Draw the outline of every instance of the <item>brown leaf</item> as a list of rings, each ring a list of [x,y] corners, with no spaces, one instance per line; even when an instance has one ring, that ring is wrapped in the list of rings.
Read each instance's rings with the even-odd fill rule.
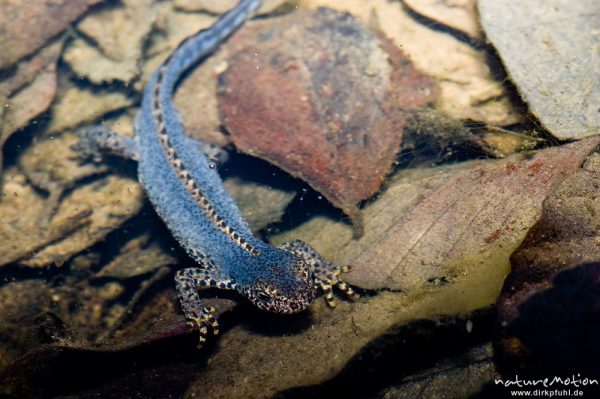
[[[405,172],[394,178],[384,193],[364,210],[365,234],[359,241],[352,240],[349,228],[340,222],[332,222],[322,217],[313,219],[289,234],[276,238],[276,242],[297,238],[313,243],[319,252],[339,264],[351,264],[355,269],[346,277],[350,283],[369,289],[386,288],[410,291],[455,281],[462,275],[481,268],[498,277],[492,290],[480,294],[494,299],[501,288],[499,284],[508,271],[510,254],[516,249],[539,216],[543,201],[555,185],[578,168],[585,158],[600,142],[600,138],[593,138],[582,142],[509,157],[498,161],[474,161],[454,166]]]
[[[456,119],[470,119],[488,124],[505,126],[521,122],[525,119],[520,109],[513,102],[502,81],[496,78],[488,63],[487,54],[461,41],[452,35],[434,28],[429,24],[420,23],[405,10],[402,2],[383,0],[300,0],[300,4],[311,8],[322,7],[330,7],[341,12],[348,12],[378,28],[406,53],[417,69],[438,81],[439,93],[435,101],[439,109],[450,117]]]
[[[10,66],[21,58],[33,52],[43,45],[51,38],[58,34],[87,10],[89,6],[98,3],[103,0],[48,0],[29,2],[17,0],[9,0],[3,2],[0,18],[0,60],[0,69]]]
[[[31,82],[44,68],[53,63],[58,59],[64,41],[59,39],[43,49],[30,58],[19,63],[14,68],[14,72],[0,82],[0,98],[7,97]]]
[[[401,52],[384,39],[380,39],[350,15],[342,15],[327,8],[311,13],[297,12],[258,34],[258,45],[239,52],[231,61],[231,66],[222,77],[223,85],[219,98],[219,104],[227,128],[231,133],[234,144],[241,150],[268,160],[295,176],[302,178],[357,222],[359,215],[356,204],[376,193],[390,169],[401,142],[406,110],[420,106],[430,101],[432,88],[428,79],[419,74],[403,56]]]
[[[59,54],[61,43],[56,43],[48,49],[35,56],[31,60],[19,64],[14,75],[0,84],[0,129],[0,173],[2,169],[2,158],[1,149],[8,138],[17,131],[27,125],[29,121],[43,112],[49,107],[55,97],[57,86],[56,60]]]
[[[172,2],[162,2],[157,11],[156,30],[162,34],[153,33],[146,49],[142,67],[142,78],[135,83],[134,88],[141,92],[151,76],[164,60],[166,60],[169,56],[185,38],[197,32],[202,29],[207,29],[216,19],[216,17],[208,14],[179,12],[173,10],[173,6]]]
[[[76,158],[77,154],[70,147],[79,140],[79,135],[72,133],[66,133],[56,137],[44,137],[40,138],[22,152],[17,159],[18,165],[33,185],[49,192],[51,200],[57,201],[64,190],[71,187],[79,180],[108,170],[108,166],[104,164],[92,163],[83,163]]]
[[[54,242],[58,241],[87,223],[88,210],[80,210],[71,217],[49,224],[47,223],[50,209],[46,200],[31,186],[27,184],[26,177],[17,172],[13,167],[3,173],[0,195],[0,254],[0,266],[6,265],[25,257],[29,257],[35,251]]]
[[[597,1],[591,0],[568,2],[561,0],[540,0],[515,3],[511,0],[479,0],[481,23],[489,39],[497,49],[511,78],[530,107],[531,111],[554,136],[561,140],[577,139],[598,134],[600,127],[600,113],[598,107],[600,88],[595,77],[600,74],[599,37],[589,32],[596,32],[600,27]]]
[[[600,155],[593,153],[582,168],[576,172],[555,189],[544,203],[541,217],[529,233],[521,246],[512,256],[512,272],[507,278],[497,305],[502,336],[498,343],[499,351],[504,360],[509,362],[522,361],[522,353],[532,348],[520,341],[529,339],[537,328],[522,330],[517,334],[511,330],[510,324],[520,317],[523,305],[536,294],[548,298],[563,298],[559,307],[554,300],[542,307],[534,305],[548,319],[556,318],[556,333],[562,336],[570,336],[569,330],[585,320],[581,317],[577,320],[573,319],[571,324],[557,321],[563,309],[573,317],[577,311],[593,306],[593,301],[578,303],[575,295],[560,295],[562,290],[573,290],[576,284],[586,285],[586,279],[582,274],[570,288],[568,284],[559,287],[556,280],[558,273],[587,262],[600,262],[600,226],[598,222],[600,211]],[[568,338],[562,344],[566,347],[577,344]],[[554,346],[548,354],[561,351],[561,346]],[[572,272],[573,277],[580,272]]]
[[[84,89],[76,86],[71,86],[58,96],[57,100],[52,107],[52,117],[51,122],[47,127],[47,134],[59,133],[67,129],[72,128],[84,123],[94,121],[101,116],[106,114],[126,107],[132,104],[133,100],[125,95],[123,92],[115,91],[105,91]]]
[[[87,228],[79,229],[55,243],[46,247],[28,259],[20,261],[20,264],[31,267],[40,267],[55,263],[60,264],[75,254],[103,239],[106,235],[140,210],[143,203],[144,195],[141,186],[135,181],[125,177],[111,175],[96,182],[84,186],[75,190],[61,202],[56,214],[52,219],[52,224],[59,224],[72,219],[83,211],[91,212],[87,217],[89,224]]]
[[[153,0],[125,0],[122,5],[116,7],[110,4],[88,16],[78,24],[78,29],[93,41],[98,47],[83,39],[78,39],[72,42],[66,50],[64,57],[78,75],[85,77],[95,83],[110,82],[117,79],[128,84],[141,73],[139,66],[145,41],[150,33],[157,17],[157,6]]]
[[[30,85],[10,97],[4,106],[5,110],[2,121],[2,132],[0,136],[3,143],[13,132],[24,127],[32,118],[38,115],[47,109],[54,98],[56,91],[57,78],[56,73],[56,64],[50,64],[32,81]]]
[[[144,234],[129,241],[120,249],[119,253],[108,265],[104,266],[100,272],[96,274],[96,277],[112,277],[122,279],[138,276],[149,272],[164,266],[175,264],[177,261],[174,257],[164,251],[158,242],[152,241],[149,234]]]

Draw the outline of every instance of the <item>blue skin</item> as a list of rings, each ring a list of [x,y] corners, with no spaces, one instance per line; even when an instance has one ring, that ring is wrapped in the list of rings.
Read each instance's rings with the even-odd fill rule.
[[[197,146],[190,146],[186,138],[181,120],[172,103],[172,95],[174,87],[182,73],[201,59],[215,50],[219,42],[240,26],[246,18],[260,6],[260,0],[241,1],[237,8],[223,17],[215,25],[186,41],[171,57],[166,63],[167,69],[160,86],[160,100],[164,108],[164,120],[171,144],[188,170],[218,212],[228,224],[261,252],[261,257],[254,256],[233,243],[230,238],[217,229],[188,193],[168,162],[156,132],[152,106],[152,99],[158,79],[157,70],[145,88],[141,111],[136,120],[136,134],[139,141],[140,155],[138,170],[139,179],[144,186],[153,205],[180,244],[186,249],[195,249],[215,262],[223,274],[232,277],[241,285],[249,285],[258,280],[267,280],[272,273],[264,267],[265,263],[278,265],[283,276],[282,280],[293,292],[299,288],[294,279],[286,276],[290,268],[285,266],[294,261],[294,256],[288,252],[270,246],[255,238],[235,202],[225,189],[215,168],[209,167],[209,161]]]
[[[262,309],[282,313],[293,313],[301,311],[313,301],[316,287],[320,286],[325,291],[327,303],[334,307],[331,286],[337,286],[352,297],[352,291],[338,276],[347,269],[335,266],[323,259],[309,246],[299,241],[285,244],[280,248],[271,246],[255,238],[230,194],[226,191],[214,166],[201,150],[201,146],[192,144],[185,135],[182,120],[172,104],[172,94],[182,74],[214,51],[219,44],[243,24],[261,5],[261,0],[241,0],[235,8],[220,18],[212,27],[186,39],[164,64],[153,74],[144,91],[141,110],[137,116],[135,125],[136,139],[132,140],[117,135],[103,128],[93,129],[85,134],[77,148],[84,153],[94,154],[100,149],[123,155],[138,160],[138,175],[152,204],[179,243],[197,263],[197,267],[180,270],[176,278],[178,295],[186,318],[200,330],[200,339],[203,343],[209,326],[216,335],[218,324],[211,314],[215,309],[205,308],[197,292],[197,287],[206,286],[237,290]],[[238,236],[234,237],[216,226],[215,217],[201,207],[188,188],[189,178],[193,180],[219,216]],[[166,154],[169,149],[173,149],[182,166],[179,172]],[[241,238],[255,250],[249,250],[235,240]],[[186,177],[177,174],[182,171],[188,171]]]

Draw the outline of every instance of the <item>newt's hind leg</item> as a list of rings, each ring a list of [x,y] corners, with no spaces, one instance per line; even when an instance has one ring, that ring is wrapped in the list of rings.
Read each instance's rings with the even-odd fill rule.
[[[325,297],[326,303],[332,308],[336,306],[332,288],[337,287],[340,291],[344,292],[349,299],[354,300],[359,297],[347,283],[341,278],[341,274],[350,271],[349,266],[340,266],[333,264],[325,259],[315,250],[308,244],[300,240],[293,241],[284,243],[279,247],[285,250],[293,253],[307,262],[313,271],[313,277],[316,287],[322,289]]]
[[[230,279],[226,279],[222,278],[212,262],[206,260],[201,267],[195,267],[183,269],[177,272],[175,277],[177,294],[179,298],[182,310],[191,328],[198,328],[200,334],[198,347],[201,348],[206,341],[209,327],[215,336],[219,331],[219,325],[213,314],[216,310],[212,307],[206,307],[203,303],[198,293],[198,289],[211,287],[222,289],[235,289],[235,282]]]
[[[95,162],[101,162],[103,154],[108,154],[131,160],[138,161],[140,155],[139,145],[136,139],[131,137],[121,135],[111,129],[105,125],[100,125],[84,131],[82,131],[80,140],[71,147],[79,153],[79,157],[86,160],[91,159]],[[186,145],[195,147],[209,158],[209,167],[214,168],[224,163],[228,160],[228,155],[227,151],[213,144],[189,138],[186,138]]]
[[[139,147],[137,141],[133,138],[121,135],[117,133],[105,125],[100,125],[82,132],[80,140],[75,144],[71,148],[79,153],[80,157],[84,159],[91,159],[96,162],[100,162],[104,153],[118,156],[126,159],[139,160]]]

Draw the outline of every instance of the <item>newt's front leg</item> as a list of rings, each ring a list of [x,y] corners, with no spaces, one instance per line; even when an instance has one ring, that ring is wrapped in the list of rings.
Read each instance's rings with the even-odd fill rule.
[[[349,299],[354,300],[360,296],[341,278],[341,273],[345,273],[350,271],[349,266],[339,266],[332,263],[323,258],[319,253],[306,243],[300,240],[295,240],[281,245],[280,248],[292,253],[305,260],[312,270],[316,288],[321,288],[323,292],[327,304],[332,308],[336,306],[334,296],[332,290],[334,286],[346,294]]]
[[[212,307],[206,307],[203,303],[198,293],[198,289],[211,287],[222,289],[235,289],[235,283],[230,279],[223,278],[210,260],[205,260],[201,267],[195,267],[183,269],[177,272],[175,277],[177,294],[179,298],[182,310],[191,328],[198,328],[200,334],[198,347],[201,348],[206,341],[209,327],[215,336],[219,333],[219,324],[213,314],[216,310]]]

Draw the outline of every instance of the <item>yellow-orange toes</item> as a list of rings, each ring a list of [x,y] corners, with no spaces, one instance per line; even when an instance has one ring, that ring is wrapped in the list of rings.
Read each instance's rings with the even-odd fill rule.
[[[324,297],[326,302],[329,307],[334,308],[337,306],[333,293],[331,284],[321,284],[321,287],[324,293]]]
[[[337,285],[338,289],[343,292],[344,292],[347,297],[351,300],[354,301],[360,298],[360,295],[355,292],[348,284],[342,281],[340,281]]]
[[[212,314],[217,310],[213,307],[208,308],[204,308],[195,312],[194,312],[198,317],[191,317],[188,322],[191,329],[198,328],[199,334],[199,340],[198,349],[202,348],[206,342],[208,333],[208,327],[212,328],[213,335],[217,335],[219,332],[219,326],[218,322]]]
[[[361,297],[346,283],[346,282],[342,280],[341,274],[350,272],[353,268],[350,266],[340,266],[337,271],[334,286],[336,286],[340,291],[344,293],[347,298],[353,301]]]
[[[359,295],[345,282],[340,277],[341,273],[345,273],[351,270],[348,266],[338,268],[334,271],[329,273],[329,276],[321,276],[321,278],[317,278],[317,285],[323,292],[325,301],[330,308],[335,308],[337,304],[333,292],[333,287],[336,287],[345,294],[347,298],[353,301],[359,298]]]

